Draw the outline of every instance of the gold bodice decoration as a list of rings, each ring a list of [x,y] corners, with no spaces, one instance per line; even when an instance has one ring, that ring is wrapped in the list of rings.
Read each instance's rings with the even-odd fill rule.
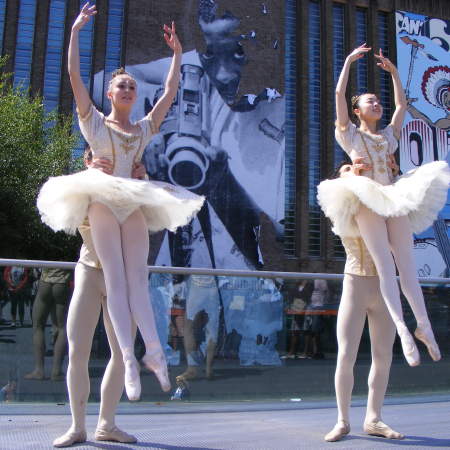
[[[386,163],[387,155],[389,144],[387,140],[383,135],[377,136],[369,136],[361,130],[358,131],[360,135],[366,151],[372,165],[374,171],[377,171],[382,174],[386,172]],[[377,158],[374,162],[373,156],[377,155]],[[374,151],[374,155],[372,156],[370,149]],[[366,137],[369,141],[369,146],[366,141]],[[383,154],[383,150],[387,151]]]
[[[139,142],[142,138],[142,132],[136,135],[130,135],[128,136],[123,133],[116,130],[115,130],[112,126],[111,129],[121,142],[120,141],[120,146],[125,152],[127,154],[131,151],[135,149],[135,144],[139,139]],[[140,143],[138,147],[139,149],[140,145]]]

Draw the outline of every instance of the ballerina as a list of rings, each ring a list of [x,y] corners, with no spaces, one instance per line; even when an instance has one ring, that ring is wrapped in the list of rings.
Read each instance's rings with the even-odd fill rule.
[[[350,121],[345,94],[351,64],[364,56],[371,49],[364,44],[352,51],[346,59],[336,87],[336,140],[353,161],[359,157],[364,158],[364,162],[371,165],[371,169],[364,172],[363,176],[345,177],[323,181],[318,187],[318,200],[326,216],[332,220],[334,232],[342,237],[362,237],[373,259],[379,276],[381,293],[400,337],[404,356],[411,367],[420,364],[420,356],[413,338],[404,321],[399,289],[396,279],[396,265],[399,272],[401,287],[418,323],[414,335],[425,344],[433,360],[438,361],[441,357],[426,310],[423,294],[417,279],[412,250],[413,246],[412,233],[421,231],[430,226],[445,203],[450,179],[450,172],[446,161],[438,161],[426,164],[403,176],[395,182],[389,165],[390,157],[396,151],[407,104],[397,69],[381,51],[374,56],[378,59],[377,65],[391,74],[394,88],[395,108],[390,124],[380,131],[377,125],[382,116],[383,109],[377,96],[367,92],[352,98],[352,109],[360,124],[359,128]]]
[[[153,310],[148,297],[148,283],[147,260],[149,248],[148,231],[157,231],[165,228],[172,230],[189,222],[202,206],[204,198],[176,186],[160,182],[131,179],[132,168],[141,160],[143,150],[157,131],[172,103],[178,90],[182,50],[173,21],[171,28],[164,24],[164,38],[174,53],[164,92],[149,114],[135,124],[130,121],[130,114],[137,97],[137,83],[128,73],[121,69],[113,73],[107,93],[111,106],[111,113],[106,117],[94,107],[80,75],[79,32],[97,11],[95,6],[88,2],[82,8],[72,27],[68,56],[69,75],[76,104],[81,132],[91,147],[94,158],[109,158],[112,162],[113,171],[111,176],[93,167],[72,175],[50,178],[41,189],[37,203],[43,221],[55,231],[62,230],[73,234],[88,216],[93,242],[104,272],[108,302],[108,308],[125,364],[125,387],[128,398],[133,401],[140,399],[141,388],[139,376],[139,364],[134,354],[134,341],[132,333],[132,322],[136,323],[144,340],[146,351],[142,361],[157,377],[164,391],[170,391],[170,384],[165,357],[157,334]]]

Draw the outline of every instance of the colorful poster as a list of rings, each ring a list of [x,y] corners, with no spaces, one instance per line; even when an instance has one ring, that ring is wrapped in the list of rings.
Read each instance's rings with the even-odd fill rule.
[[[400,11],[396,11],[397,59],[400,74],[408,101],[408,110],[402,131],[400,143],[400,166],[403,173],[429,162],[437,160],[450,160],[450,21]],[[432,227],[415,237],[415,255],[419,276],[429,277],[450,276],[450,242],[449,237],[450,215],[450,196],[447,204]]]
[[[166,233],[152,250],[151,263],[157,265],[244,269],[260,269],[266,264],[265,246],[270,251],[277,246],[277,237],[282,235],[281,223],[284,216],[284,137],[285,103],[282,93],[284,75],[283,54],[284,12],[276,1],[252,2],[200,0],[181,6],[178,1],[166,1],[162,10],[160,1],[148,1],[152,21],[144,24],[145,13],[136,16],[129,12],[127,43],[126,68],[138,81],[138,101],[134,113],[136,120],[149,112],[164,89],[164,79],[169,69],[171,58],[164,47],[158,52],[159,43],[149,42],[147,35],[160,39],[160,31],[154,33],[154,25],[175,17],[184,49],[178,95],[159,132],[146,149],[143,159],[150,177],[182,186],[207,198],[205,206],[191,223],[174,233]],[[93,95],[95,103],[108,112],[109,105],[105,98],[103,78],[110,79],[100,71],[95,77]]]

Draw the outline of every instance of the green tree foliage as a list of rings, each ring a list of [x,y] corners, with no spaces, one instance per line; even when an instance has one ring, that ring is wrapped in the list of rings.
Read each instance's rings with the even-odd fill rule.
[[[36,205],[36,200],[40,187],[51,176],[56,176],[68,173],[72,164],[71,156],[76,137],[71,132],[72,118],[59,115],[55,113],[46,114],[41,97],[33,97],[25,90],[12,87],[7,74],[0,74],[0,258],[19,258],[61,260],[74,260],[79,246],[78,239],[62,233],[55,233],[41,222]],[[4,66],[5,58],[0,58],[0,69]]]

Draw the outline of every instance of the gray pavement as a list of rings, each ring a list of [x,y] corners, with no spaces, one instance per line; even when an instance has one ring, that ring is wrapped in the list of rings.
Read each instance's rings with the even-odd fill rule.
[[[431,448],[450,448],[450,395],[441,394],[427,397],[398,397],[388,398],[383,411],[383,419],[394,428],[407,435],[403,441],[397,441],[368,436],[363,433],[364,405],[362,401],[355,401],[351,411],[352,431],[348,437],[338,443],[325,443],[323,437],[335,423],[336,410],[330,400],[304,403],[284,402],[152,403],[127,404],[121,403],[117,417],[117,424],[126,431],[136,435],[140,441],[135,445],[97,442],[92,438],[96,423],[98,404],[89,404],[87,420],[88,443],[74,447],[80,449],[138,449],[142,448],[174,450],[215,449],[252,449],[256,450],[325,449]],[[70,423],[67,405],[61,406],[45,404],[2,403],[0,407],[0,449],[50,449],[52,440],[66,430]]]

